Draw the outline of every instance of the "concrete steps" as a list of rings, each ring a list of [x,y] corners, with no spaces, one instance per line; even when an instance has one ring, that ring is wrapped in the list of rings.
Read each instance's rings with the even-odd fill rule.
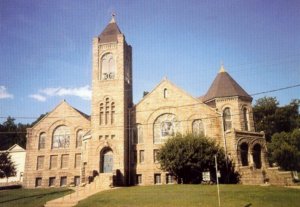
[[[75,206],[79,203],[78,202],[96,193],[106,190],[112,189],[112,181],[113,176],[110,172],[105,174],[99,174],[101,175],[95,177],[93,182],[90,183],[83,186],[79,186],[75,188],[72,188],[76,191],[75,192],[57,199],[52,200],[47,202],[44,206],[45,207],[70,207]]]

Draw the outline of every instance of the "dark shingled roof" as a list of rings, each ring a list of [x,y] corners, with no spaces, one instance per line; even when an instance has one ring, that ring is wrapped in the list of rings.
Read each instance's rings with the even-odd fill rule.
[[[118,34],[122,34],[118,26],[115,22],[113,18],[111,21],[106,27],[100,35],[99,34],[100,43],[117,42],[117,36]]]
[[[249,100],[252,100],[252,98],[235,80],[224,70],[223,66],[222,66],[220,71],[210,87],[208,91],[202,100],[205,102],[209,101],[215,98],[226,97],[236,96],[243,97]]]

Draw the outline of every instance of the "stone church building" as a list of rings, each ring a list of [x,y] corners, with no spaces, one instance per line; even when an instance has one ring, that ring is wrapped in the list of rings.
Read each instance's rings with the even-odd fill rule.
[[[263,183],[269,168],[265,159],[266,145],[264,133],[255,131],[251,107],[252,98],[225,70],[222,65],[206,94],[200,98],[191,96],[167,79],[162,80],[152,91],[144,96],[137,104],[133,104],[132,97],[132,47],[126,42],[125,37],[113,18],[101,34],[93,39],[92,58],[92,87],[91,116],[87,115],[74,108],[65,101],[62,102],[31,128],[27,130],[27,151],[23,186],[28,188],[73,185],[90,182],[97,176],[104,181],[110,180],[114,185],[134,185],[167,184],[176,182],[173,175],[160,169],[156,157],[158,151],[167,139],[177,133],[184,134],[188,133],[203,134],[216,141],[233,161],[236,169],[241,175],[241,183]]]

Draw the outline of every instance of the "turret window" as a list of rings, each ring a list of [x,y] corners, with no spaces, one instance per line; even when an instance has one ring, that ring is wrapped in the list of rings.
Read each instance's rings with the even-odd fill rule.
[[[228,107],[224,109],[223,113],[223,117],[224,131],[230,130],[232,127],[231,113],[230,108],[229,109]]]
[[[110,53],[106,53],[101,59],[101,75],[100,79],[103,80],[110,80],[115,78],[116,69],[116,65],[115,60],[112,54]]]
[[[249,130],[249,116],[248,109],[247,108],[243,108],[243,112],[244,126],[244,130],[247,131]]]

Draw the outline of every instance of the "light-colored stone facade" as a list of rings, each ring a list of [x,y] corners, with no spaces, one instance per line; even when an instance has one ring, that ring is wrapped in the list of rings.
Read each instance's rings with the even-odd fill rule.
[[[91,116],[87,116],[63,101],[34,126],[28,130],[27,149],[24,184],[27,188],[57,186],[73,184],[77,185],[79,180],[84,183],[91,182],[96,175],[105,180],[112,176],[114,185],[140,185],[172,183],[176,182],[168,172],[161,171],[155,159],[155,155],[166,140],[176,133],[203,133],[223,147],[227,155],[233,162],[237,170],[246,176],[240,178],[242,182],[253,175],[259,175],[259,179],[250,180],[254,183],[264,183],[262,176],[268,167],[265,157],[266,149],[264,134],[255,132],[251,104],[252,99],[230,76],[222,67],[216,79],[204,99],[193,97],[166,79],[162,80],[157,86],[138,103],[133,106],[132,99],[132,47],[126,43],[125,37],[120,31],[113,18],[100,36],[93,38],[93,52]],[[52,157],[57,155],[55,168],[50,165]],[[76,142],[80,129],[81,133],[80,143]],[[224,83],[224,88],[218,88],[218,83]],[[40,143],[41,136],[45,137],[45,142]],[[80,161],[75,159],[80,157]]]

